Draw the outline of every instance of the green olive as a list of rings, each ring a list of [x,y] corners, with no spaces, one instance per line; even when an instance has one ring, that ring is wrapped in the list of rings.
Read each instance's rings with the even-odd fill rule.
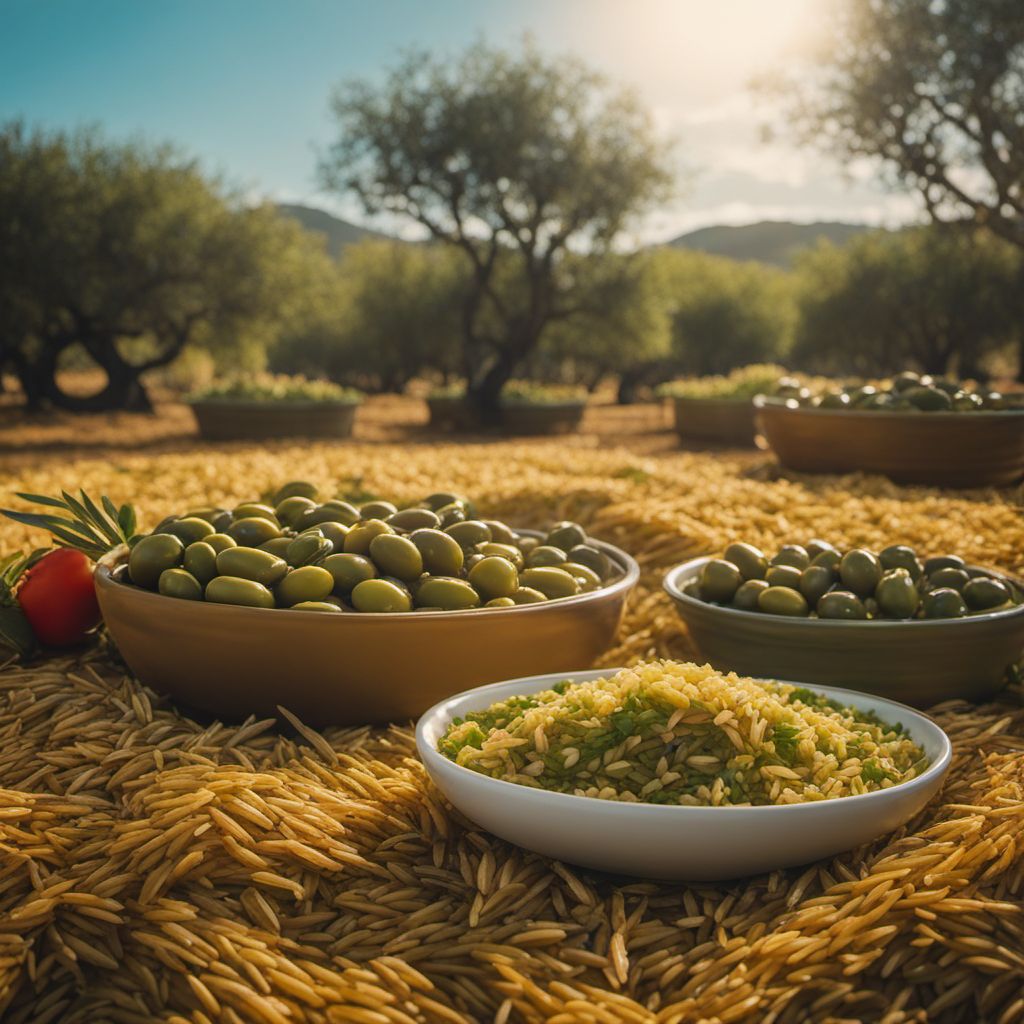
[[[568,551],[568,561],[577,564],[586,566],[594,572],[601,581],[608,579],[612,573],[612,564],[610,558],[600,550],[590,545],[583,544],[575,546]]]
[[[310,565],[317,564],[333,552],[334,544],[321,533],[311,531],[300,535],[289,541],[283,556],[288,565],[294,568]]]
[[[519,587],[519,575],[513,562],[499,556],[489,556],[482,559],[468,572],[468,581],[484,600],[509,597]]]
[[[857,595],[849,591],[834,590],[820,597],[816,609],[818,616],[823,619],[842,619],[861,620],[866,619],[868,614],[864,604]]]
[[[938,588],[925,595],[922,602],[922,608],[925,619],[957,618],[965,616],[967,612],[966,604],[960,594],[955,590],[948,588]]]
[[[265,518],[259,517],[249,517],[241,519],[237,519],[227,528],[227,532],[236,542],[239,546],[248,547],[256,547],[268,540],[281,535],[281,531],[278,525]]]
[[[722,559],[710,559],[701,570],[700,585],[704,600],[716,602],[729,602],[743,581],[742,575],[738,567],[730,561]]]
[[[896,568],[884,574],[875,591],[875,598],[882,613],[890,618],[906,619],[914,616],[920,604],[920,595],[909,571],[904,568]]]
[[[398,508],[392,502],[380,500],[376,500],[362,504],[359,509],[359,516],[361,520],[380,519],[384,520],[398,512]]]
[[[258,517],[267,519],[277,525],[279,525],[277,517],[274,510],[271,506],[256,502],[248,502],[239,505],[232,510],[233,515],[236,520],[253,517]]]
[[[424,570],[432,575],[447,576],[457,576],[463,567],[465,555],[461,546],[449,535],[435,528],[425,528],[414,531],[408,538],[418,549],[422,558]]]
[[[333,521],[327,521],[308,528],[305,532],[317,530],[327,539],[331,541],[336,551],[342,551],[344,546],[344,541],[351,528],[341,523]]]
[[[935,571],[928,576],[929,589],[947,587],[961,592],[970,579],[966,571],[962,569],[950,567],[945,567]]]
[[[162,572],[167,569],[180,567],[184,557],[185,546],[179,538],[173,534],[157,533],[141,539],[130,551],[128,563],[128,571],[131,581],[137,585],[149,589],[156,589]]]
[[[227,528],[235,520],[231,512],[225,510],[220,512],[211,518],[211,524],[219,534],[224,534]]]
[[[842,559],[842,555],[840,551],[836,549],[829,549],[821,552],[812,558],[811,565],[827,567],[838,574],[840,564]]]
[[[491,540],[498,543],[513,545],[517,543],[518,538],[514,531],[504,523],[496,520],[481,520],[491,530]]]
[[[330,603],[326,601],[303,601],[291,606],[291,610],[312,611],[338,613],[342,611],[342,608],[335,604]]]
[[[372,539],[369,546],[369,556],[375,564],[384,574],[396,577],[404,581],[413,581],[420,577],[424,569],[423,559],[419,550],[415,543],[406,537],[395,534],[380,534]]]
[[[286,558],[287,551],[294,538],[287,536],[279,536],[271,539],[257,546],[259,550],[267,551],[281,558]]]
[[[382,579],[369,579],[357,584],[351,594],[352,605],[360,612],[373,613],[406,612],[411,610],[412,604],[409,594],[404,588],[390,581]]]
[[[485,603],[484,607],[488,608],[507,607],[514,607],[517,603],[510,597],[499,597],[490,600]]]
[[[970,580],[962,589],[962,596],[969,609],[977,611],[988,610],[999,606],[1012,600],[1011,590],[1001,581],[992,577],[979,576]]]
[[[423,502],[427,507],[436,512],[440,509],[453,504],[467,505],[465,499],[458,495],[446,492],[437,492],[426,497]]]
[[[217,575],[216,558],[217,552],[210,544],[204,541],[196,541],[185,548],[183,560],[184,569],[203,586]]]
[[[284,577],[288,570],[288,566],[285,560],[268,552],[248,547],[241,546],[221,551],[217,556],[217,566],[218,576],[235,577],[254,581],[266,587],[272,587]]]
[[[903,393],[903,397],[915,408],[924,411],[945,411],[952,409],[952,401],[950,395],[938,388],[926,386],[918,386],[906,389]]]
[[[800,545],[792,544],[783,546],[771,560],[771,566],[792,566],[802,571],[810,565],[810,557],[806,549]]]
[[[571,548],[587,542],[587,534],[579,524],[569,521],[562,521],[554,526],[545,537],[545,544],[555,546],[567,551]]]
[[[349,503],[333,499],[303,513],[293,527],[300,530],[326,522],[337,522],[350,527],[360,521],[361,517],[358,510]]]
[[[770,614],[797,617],[808,616],[809,610],[807,602],[801,593],[786,586],[769,586],[758,594],[758,610]]]
[[[377,577],[377,571],[372,561],[364,556],[350,553],[335,553],[325,558],[321,567],[328,571],[332,575],[335,584],[334,588],[339,594],[347,595],[360,583]]]
[[[289,572],[277,586],[275,594],[279,605],[287,607],[306,601],[322,601],[330,594],[334,586],[334,579],[331,573],[322,567],[314,565],[304,565]]]
[[[563,564],[568,560],[568,554],[560,548],[551,545],[541,544],[536,547],[525,556],[525,565],[529,567],[556,566]]]
[[[218,553],[227,548],[237,546],[237,542],[233,538],[226,534],[222,533],[214,533],[203,538],[203,542],[210,545]]]
[[[315,502],[308,498],[296,495],[282,500],[274,509],[276,517],[281,524],[287,527],[294,528],[304,515],[317,507]]]
[[[408,533],[421,529],[437,529],[440,523],[438,516],[432,510],[417,508],[406,508],[387,517],[385,521],[397,531]]]
[[[376,537],[386,534],[394,534],[393,528],[383,521],[378,519],[372,519],[352,527],[345,538],[344,549],[345,553],[367,554],[371,543]]]
[[[463,549],[470,549],[481,543],[491,542],[492,536],[491,531],[485,522],[477,520],[466,520],[452,524],[443,531],[458,542]]]
[[[744,580],[763,579],[768,567],[768,561],[764,553],[752,544],[740,542],[733,542],[726,548],[723,557],[727,561],[735,565]]]
[[[579,584],[582,592],[589,592],[598,589],[602,586],[601,577],[589,567],[578,563],[567,562],[558,567],[569,573]]]
[[[299,496],[314,501],[318,496],[318,490],[315,485],[307,481],[291,481],[280,487],[274,494],[271,502],[275,507],[288,498]]]
[[[559,568],[546,566],[527,569],[520,573],[519,579],[521,586],[539,591],[549,599],[555,599],[576,595],[580,590],[580,584],[567,572]]]
[[[891,384],[893,391],[902,392],[921,385],[921,380],[920,375],[912,371],[903,371],[895,376],[892,380]]]
[[[880,581],[882,574],[881,566],[876,556],[866,549],[853,549],[843,556],[839,568],[840,577],[844,588],[862,597],[871,595]]]
[[[833,570],[824,565],[810,565],[801,573],[798,588],[807,601],[810,608],[816,608],[819,601],[834,585],[836,581],[836,576]]]
[[[215,532],[213,527],[207,520],[197,517],[190,517],[180,519],[167,525],[164,529],[159,532],[176,536],[185,546],[197,540],[201,540]]]
[[[266,608],[273,608],[275,604],[273,595],[267,587],[251,579],[222,575],[210,581],[206,588],[205,597],[207,602]]]
[[[879,561],[884,570],[890,570],[900,568],[907,570],[913,580],[920,578],[923,572],[923,568],[913,548],[906,545],[897,544],[885,548],[879,555]]]
[[[195,577],[184,569],[176,568],[171,568],[163,571],[160,576],[158,583],[158,590],[162,595],[175,598],[189,600],[203,600],[203,586]]]
[[[758,599],[762,591],[768,589],[769,585],[767,581],[762,579],[751,579],[743,582],[733,595],[732,606],[738,609],[748,611],[758,611]]]
[[[460,579],[448,577],[429,577],[423,581],[417,589],[416,599],[417,605],[437,607],[447,610],[458,610],[476,608],[481,602],[480,594],[467,582]]]
[[[520,586],[511,596],[511,600],[517,605],[540,603],[548,600],[547,596],[543,593],[533,588]]]
[[[534,550],[541,545],[540,539],[532,536],[521,535],[516,542],[516,545],[524,555],[524,558]]]
[[[224,514],[226,510],[220,508],[208,507],[201,507],[203,508],[193,509],[188,511],[181,518],[200,518],[213,525],[214,521]]]
[[[817,405],[821,408],[828,409],[840,409],[847,408],[850,404],[850,397],[846,392],[840,391],[831,391],[821,396],[817,401]]]
[[[934,556],[925,560],[923,568],[925,576],[931,577],[933,573],[943,568],[966,569],[964,558],[954,555],[944,555],[942,556]]]
[[[799,590],[802,577],[801,569],[793,565],[787,564],[776,564],[770,566],[765,575],[765,579],[771,587],[788,587],[795,590]]]
[[[834,552],[838,554],[838,550],[829,542],[817,538],[811,540],[805,545],[805,549],[813,565],[815,558],[826,552]]]
[[[525,568],[524,556],[518,547],[491,541],[477,545],[476,552],[485,556],[497,556],[506,558],[514,564],[519,572]]]
[[[458,501],[444,506],[436,510],[439,520],[440,528],[445,529],[457,523],[465,521],[471,518],[462,502]]]

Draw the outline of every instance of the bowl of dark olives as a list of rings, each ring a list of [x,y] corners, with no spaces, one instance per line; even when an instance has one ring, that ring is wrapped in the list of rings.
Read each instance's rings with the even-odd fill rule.
[[[663,583],[701,656],[718,668],[755,676],[780,678],[862,690],[923,708],[951,698],[986,700],[1003,687],[1019,665],[1024,647],[1024,592],[1020,582],[1009,574],[975,565],[952,553],[922,557],[908,545],[894,544],[878,552],[862,548],[841,549],[820,539],[803,544],[787,544],[771,555],[744,541],[730,544],[720,557],[694,558],[670,570]]]
[[[318,495],[314,487],[299,480],[266,498],[227,508],[201,508],[170,516],[96,571],[97,592],[104,621],[123,658],[140,680],[188,705],[230,718],[274,714],[281,704],[311,724],[350,724],[411,719],[445,696],[494,679],[571,670],[590,664],[611,645],[640,570],[625,551],[589,537],[579,524],[561,521],[543,531],[517,530],[496,519],[481,517],[468,499],[441,492],[404,508],[387,501],[355,502]]]
[[[816,393],[800,386],[772,395],[755,397],[758,424],[783,467],[804,472],[846,473],[859,471],[884,475],[898,482],[961,488],[1013,485],[1024,477],[1024,394],[1004,394],[957,381],[906,372],[884,385],[839,386]]]

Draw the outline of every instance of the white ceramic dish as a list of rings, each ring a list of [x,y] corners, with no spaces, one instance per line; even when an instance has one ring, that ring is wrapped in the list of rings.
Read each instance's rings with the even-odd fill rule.
[[[613,669],[529,677],[477,687],[440,702],[418,719],[416,736],[419,753],[430,776],[454,806],[477,824],[503,839],[555,859],[612,873],[651,878],[694,881],[726,880],[811,862],[857,847],[899,827],[916,814],[939,790],[951,760],[951,744],[945,733],[926,716],[903,705],[879,697],[843,689],[814,686],[815,691],[863,710],[873,710],[888,723],[900,723],[924,750],[931,764],[921,776],[892,788],[861,795],[803,804],[747,807],[694,807],[615,802],[544,791],[493,779],[453,763],[437,751],[437,743],[454,717],[486,708],[497,700],[547,689],[561,680],[585,681],[613,674]]]

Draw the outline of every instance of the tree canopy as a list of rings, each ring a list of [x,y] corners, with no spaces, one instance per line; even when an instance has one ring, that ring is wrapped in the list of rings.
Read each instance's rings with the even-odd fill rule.
[[[325,185],[360,201],[368,215],[390,214],[419,223],[434,240],[460,250],[471,274],[461,310],[462,361],[470,395],[484,416],[495,414],[501,388],[536,347],[548,325],[586,312],[595,298],[566,259],[573,250],[599,255],[610,252],[634,217],[666,194],[670,181],[665,148],[657,141],[649,116],[631,93],[615,89],[603,78],[572,58],[548,59],[527,41],[518,53],[507,53],[478,43],[455,61],[415,52],[393,69],[382,86],[352,81],[337,91],[332,102],[340,137],[320,163]],[[519,285],[512,288],[498,288],[506,254],[513,260]]]

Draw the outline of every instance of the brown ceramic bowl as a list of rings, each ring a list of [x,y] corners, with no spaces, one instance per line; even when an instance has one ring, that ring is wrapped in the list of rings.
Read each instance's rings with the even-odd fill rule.
[[[622,577],[600,590],[554,601],[510,608],[423,613],[341,614],[211,604],[174,599],[115,581],[106,565],[96,568],[97,593],[105,624],[129,668],[144,683],[182,703],[229,719],[275,715],[280,704],[312,725],[347,725],[412,719],[448,695],[494,680],[586,668],[611,645],[620,624],[627,596],[640,575],[636,561],[618,548],[592,540],[621,569]]]
[[[688,442],[753,447],[757,431],[755,423],[755,408],[751,399],[714,399],[673,397],[675,429],[681,439]]]
[[[898,482],[958,488],[1013,485],[1024,477],[1024,410],[963,412],[901,412],[810,408],[758,396],[754,401],[761,430],[783,466],[802,472],[844,473],[858,471],[882,474]]]
[[[274,439],[280,437],[313,437],[346,438],[351,436],[359,401],[313,402],[274,402],[208,399],[190,402],[201,437],[209,441]]]
[[[954,698],[985,701],[1005,685],[1008,669],[1019,661],[1024,647],[1024,607],[947,620],[885,621],[843,621],[775,616],[707,603],[683,593],[686,585],[697,578],[708,557],[689,560],[669,571],[663,582],[702,657],[717,668],[746,675],[790,680],[860,690],[921,708]]]

